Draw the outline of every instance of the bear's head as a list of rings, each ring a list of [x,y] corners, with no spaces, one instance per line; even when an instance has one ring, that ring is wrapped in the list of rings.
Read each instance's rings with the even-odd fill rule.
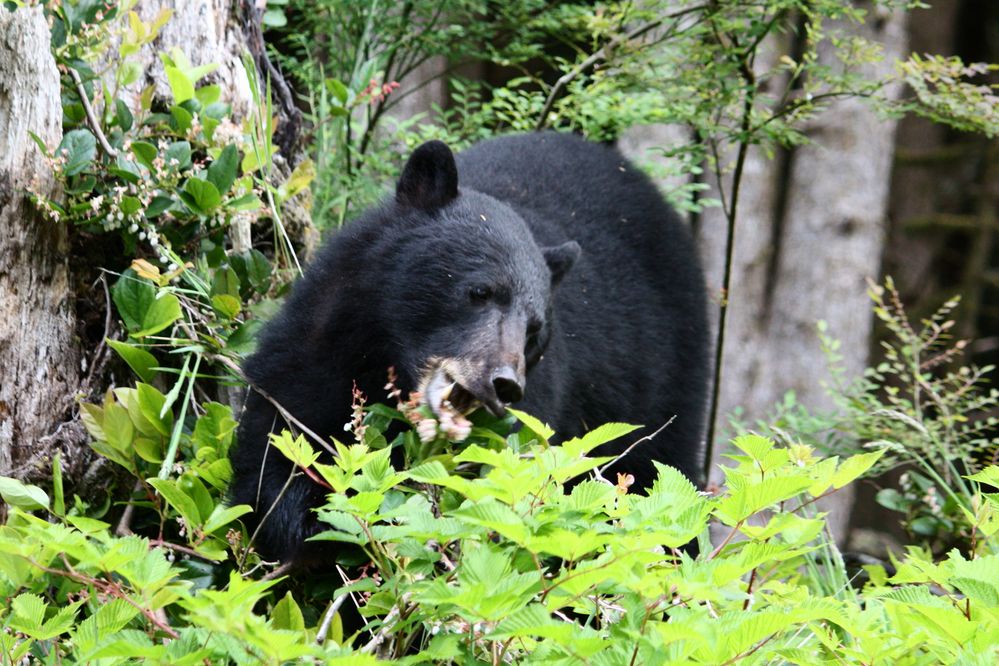
[[[391,322],[391,339],[402,370],[421,391],[425,402],[437,413],[446,406],[463,413],[481,404],[497,416],[524,397],[528,372],[541,360],[552,334],[553,291],[580,255],[580,246],[574,241],[547,247],[539,246],[523,218],[507,205],[479,191],[459,188],[457,167],[451,150],[441,141],[431,141],[417,148],[408,161],[397,184],[395,199],[389,210],[399,239],[390,255],[400,284],[388,290],[392,295],[383,301],[383,319]]]

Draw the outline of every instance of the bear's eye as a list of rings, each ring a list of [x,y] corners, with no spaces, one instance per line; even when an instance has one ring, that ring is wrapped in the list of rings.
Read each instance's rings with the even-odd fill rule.
[[[469,296],[472,301],[478,303],[483,303],[487,301],[492,297],[493,293],[492,289],[486,286],[478,285],[469,289]]]

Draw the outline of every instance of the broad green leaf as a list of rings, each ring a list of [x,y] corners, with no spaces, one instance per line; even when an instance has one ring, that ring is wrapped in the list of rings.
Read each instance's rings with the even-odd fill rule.
[[[169,111],[173,119],[173,126],[176,132],[181,135],[186,135],[191,127],[193,122],[193,116],[188,110],[183,107],[175,104]]]
[[[136,383],[137,397],[141,413],[163,438],[170,436],[173,426],[173,413],[168,410],[164,413],[164,406],[166,402],[166,398],[159,390],[152,386],[144,383]]]
[[[228,294],[219,294],[212,297],[212,305],[215,311],[227,319],[231,320],[236,318],[241,310],[241,303],[239,298]]]
[[[831,482],[834,488],[839,489],[853,481],[866,472],[882,457],[886,450],[885,448],[871,452],[852,456],[841,463],[838,467],[836,472],[833,476]]]
[[[159,493],[184,519],[190,530],[201,525],[199,509],[195,500],[182,491],[175,480],[152,477],[147,480]]]
[[[288,630],[298,632],[303,632],[305,628],[304,618],[301,609],[289,591],[285,596],[275,605],[271,615],[272,626],[277,629]]]
[[[135,428],[126,408],[118,403],[112,403],[105,406],[104,411],[103,427],[106,441],[112,447],[123,454],[130,455],[135,434]]]
[[[64,136],[57,150],[57,154],[66,160],[64,169],[66,176],[74,176],[80,173],[90,166],[96,155],[96,139],[89,129],[77,129],[69,132]]]
[[[543,423],[538,419],[522,411],[511,408],[507,410],[514,415],[526,428],[537,436],[545,443],[549,440],[556,434],[550,427]]]
[[[207,214],[213,212],[220,204],[222,200],[218,190],[213,183],[195,177],[191,177],[185,182],[184,189],[180,194],[184,201],[195,213]]]
[[[47,509],[49,505],[49,496],[40,488],[33,485],[26,484],[16,479],[0,475],[0,495],[7,504],[27,510]]]
[[[239,164],[239,154],[235,145],[230,144],[226,146],[209,166],[206,172],[206,179],[212,183],[221,195],[227,194],[236,178]]]
[[[587,433],[582,438],[574,438],[562,444],[563,448],[567,450],[573,457],[587,454],[597,447],[608,442],[618,439],[642,427],[620,423],[606,423]]]
[[[133,141],[131,144],[131,150],[137,161],[148,169],[153,170],[153,163],[158,153],[156,146],[150,143],[142,141]]]
[[[130,367],[143,382],[152,382],[158,372],[154,368],[159,365],[155,357],[147,351],[133,344],[108,338],[106,341]]]
[[[252,511],[252,507],[248,505],[238,505],[229,507],[219,504],[215,508],[204,524],[203,529],[206,533],[211,533],[221,528],[226,527],[235,520],[244,515]]]
[[[179,104],[195,96],[195,92],[194,84],[188,76],[176,66],[169,65],[165,65],[164,68],[173,97],[174,104]]]
[[[164,290],[159,290],[151,283],[138,277],[134,270],[128,268],[112,288],[112,296],[119,313],[131,335],[138,338],[157,333],[168,327],[182,315],[179,301],[176,296]]]
[[[186,169],[191,165],[192,152],[191,145],[186,141],[175,141],[168,145],[164,153],[164,159],[169,167],[178,171]]]

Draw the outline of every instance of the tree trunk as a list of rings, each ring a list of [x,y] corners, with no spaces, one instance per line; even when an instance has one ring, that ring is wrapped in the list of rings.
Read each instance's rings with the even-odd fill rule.
[[[834,103],[804,129],[812,143],[768,158],[760,149],[750,148],[744,169],[736,229],[716,430],[713,481],[721,481],[717,468],[724,445],[729,415],[741,407],[743,423],[750,425],[765,417],[790,389],[800,403],[817,412],[833,406],[823,387],[829,373],[816,330],[818,320],[828,321],[830,333],[842,341],[842,362],[850,376],[857,376],[867,364],[872,318],[864,279],[878,277],[883,244],[895,122],[881,119],[860,100]],[[727,223],[721,208],[709,208],[697,217],[695,230],[700,241],[708,283],[714,302],[712,324],[718,329],[717,304],[721,300]],[[866,26],[848,28],[884,45],[885,60],[865,73],[873,78],[886,75],[905,47],[905,16],[899,13],[872,18]],[[648,148],[685,139],[681,128],[633,128],[620,144],[625,153],[641,160]],[[832,511],[829,524],[840,543],[845,541],[852,498],[841,492],[822,508]],[[776,59],[788,44],[765,46],[763,59]],[[836,66],[831,54],[824,54],[825,63]],[[675,187],[675,183],[663,182],[663,188]],[[717,186],[707,196],[718,197]],[[731,175],[724,187],[731,192]]]
[[[50,147],[58,144],[62,136],[59,76],[49,46],[49,29],[40,7],[10,11],[0,6],[0,475],[32,477],[45,467],[61,435],[59,427],[73,410],[75,393],[80,383],[79,352],[74,338],[76,321],[68,276],[68,227],[41,217],[25,193],[31,183],[38,192],[52,192],[52,172],[28,132],[34,132]],[[62,457],[73,457],[77,451],[70,445]],[[64,441],[80,443],[79,438],[66,437]]]
[[[60,142],[62,114],[59,73],[51,53],[49,29],[40,7],[11,11],[0,7],[0,474],[34,479],[48,475],[52,453],[62,449],[63,475],[71,485],[101,487],[102,471],[86,469],[92,459],[74,405],[78,390],[101,392],[110,379],[101,376],[108,348],[78,349],[74,284],[92,285],[98,274],[71,277],[68,262],[70,229],[41,218],[23,192],[33,180],[41,192],[52,191],[51,172],[29,134],[32,130],[50,147]],[[169,89],[159,54],[177,45],[195,65],[216,63],[220,65],[208,78],[222,88],[222,99],[231,105],[236,121],[253,113],[254,96],[242,60],[246,52],[259,69],[260,98],[271,88],[277,122],[275,142],[281,149],[274,178],[285,178],[298,159],[299,115],[286,84],[267,59],[260,30],[258,7],[244,0],[146,0],[134,7],[142,19],[152,21],[162,9],[172,9],[174,13],[155,41],[134,56],[146,72],[123,97],[137,107],[140,91],[152,83],[158,97],[169,99]],[[308,215],[286,210],[287,216],[300,222],[288,232],[307,246],[312,232]],[[231,233],[234,244],[245,243],[249,230],[234,228]]]
[[[736,249],[721,379],[718,432],[722,432],[726,416],[738,406],[744,408],[743,421],[750,424],[766,415],[789,389],[795,392],[798,402],[813,411],[829,410],[833,405],[824,385],[829,378],[827,361],[821,350],[816,329],[818,320],[828,321],[830,334],[842,342],[840,353],[848,377],[858,376],[867,364],[872,324],[871,305],[866,295],[866,278],[878,279],[886,225],[886,208],[891,175],[895,121],[880,119],[874,110],[860,100],[850,99],[832,104],[804,129],[811,143],[786,152],[769,162],[757,150],[749,153],[736,233]],[[846,28],[883,45],[885,60],[864,72],[873,79],[889,74],[895,60],[905,54],[905,14],[898,12],[873,18],[865,25]],[[722,282],[718,257],[724,256],[724,218],[716,208],[704,214],[699,234],[709,260],[709,284],[717,289]],[[840,491],[821,508],[831,512],[829,524],[838,541],[845,542],[852,497]],[[819,54],[826,64],[836,66],[832,53]]]

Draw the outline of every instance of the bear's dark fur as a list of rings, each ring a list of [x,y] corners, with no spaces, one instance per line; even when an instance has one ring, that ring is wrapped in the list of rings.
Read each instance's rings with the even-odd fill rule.
[[[608,421],[646,424],[645,434],[676,416],[674,422],[653,440],[639,445],[610,471],[633,474],[638,487],[648,487],[654,478],[653,460],[674,466],[698,481],[707,380],[706,298],[696,250],[688,229],[665,203],[651,182],[613,149],[569,135],[544,133],[487,140],[454,157],[445,144],[431,141],[414,151],[402,174],[395,195],[339,231],[315,258],[277,318],[265,327],[258,350],[245,366],[250,381],[320,436],[342,438],[349,420],[353,382],[372,400],[384,400],[387,368],[396,368],[399,387],[407,392],[430,379],[456,383],[452,400],[484,405],[496,414],[509,402],[549,423],[561,437],[575,436]],[[270,402],[251,388],[233,455],[232,501],[253,506],[249,528],[257,531],[256,544],[263,555],[301,564],[321,558],[325,546],[303,542],[320,528],[311,509],[322,503],[325,490],[302,474],[289,481],[290,463],[268,444],[268,434],[288,426]],[[608,444],[599,454],[612,455],[628,446],[627,441]]]

